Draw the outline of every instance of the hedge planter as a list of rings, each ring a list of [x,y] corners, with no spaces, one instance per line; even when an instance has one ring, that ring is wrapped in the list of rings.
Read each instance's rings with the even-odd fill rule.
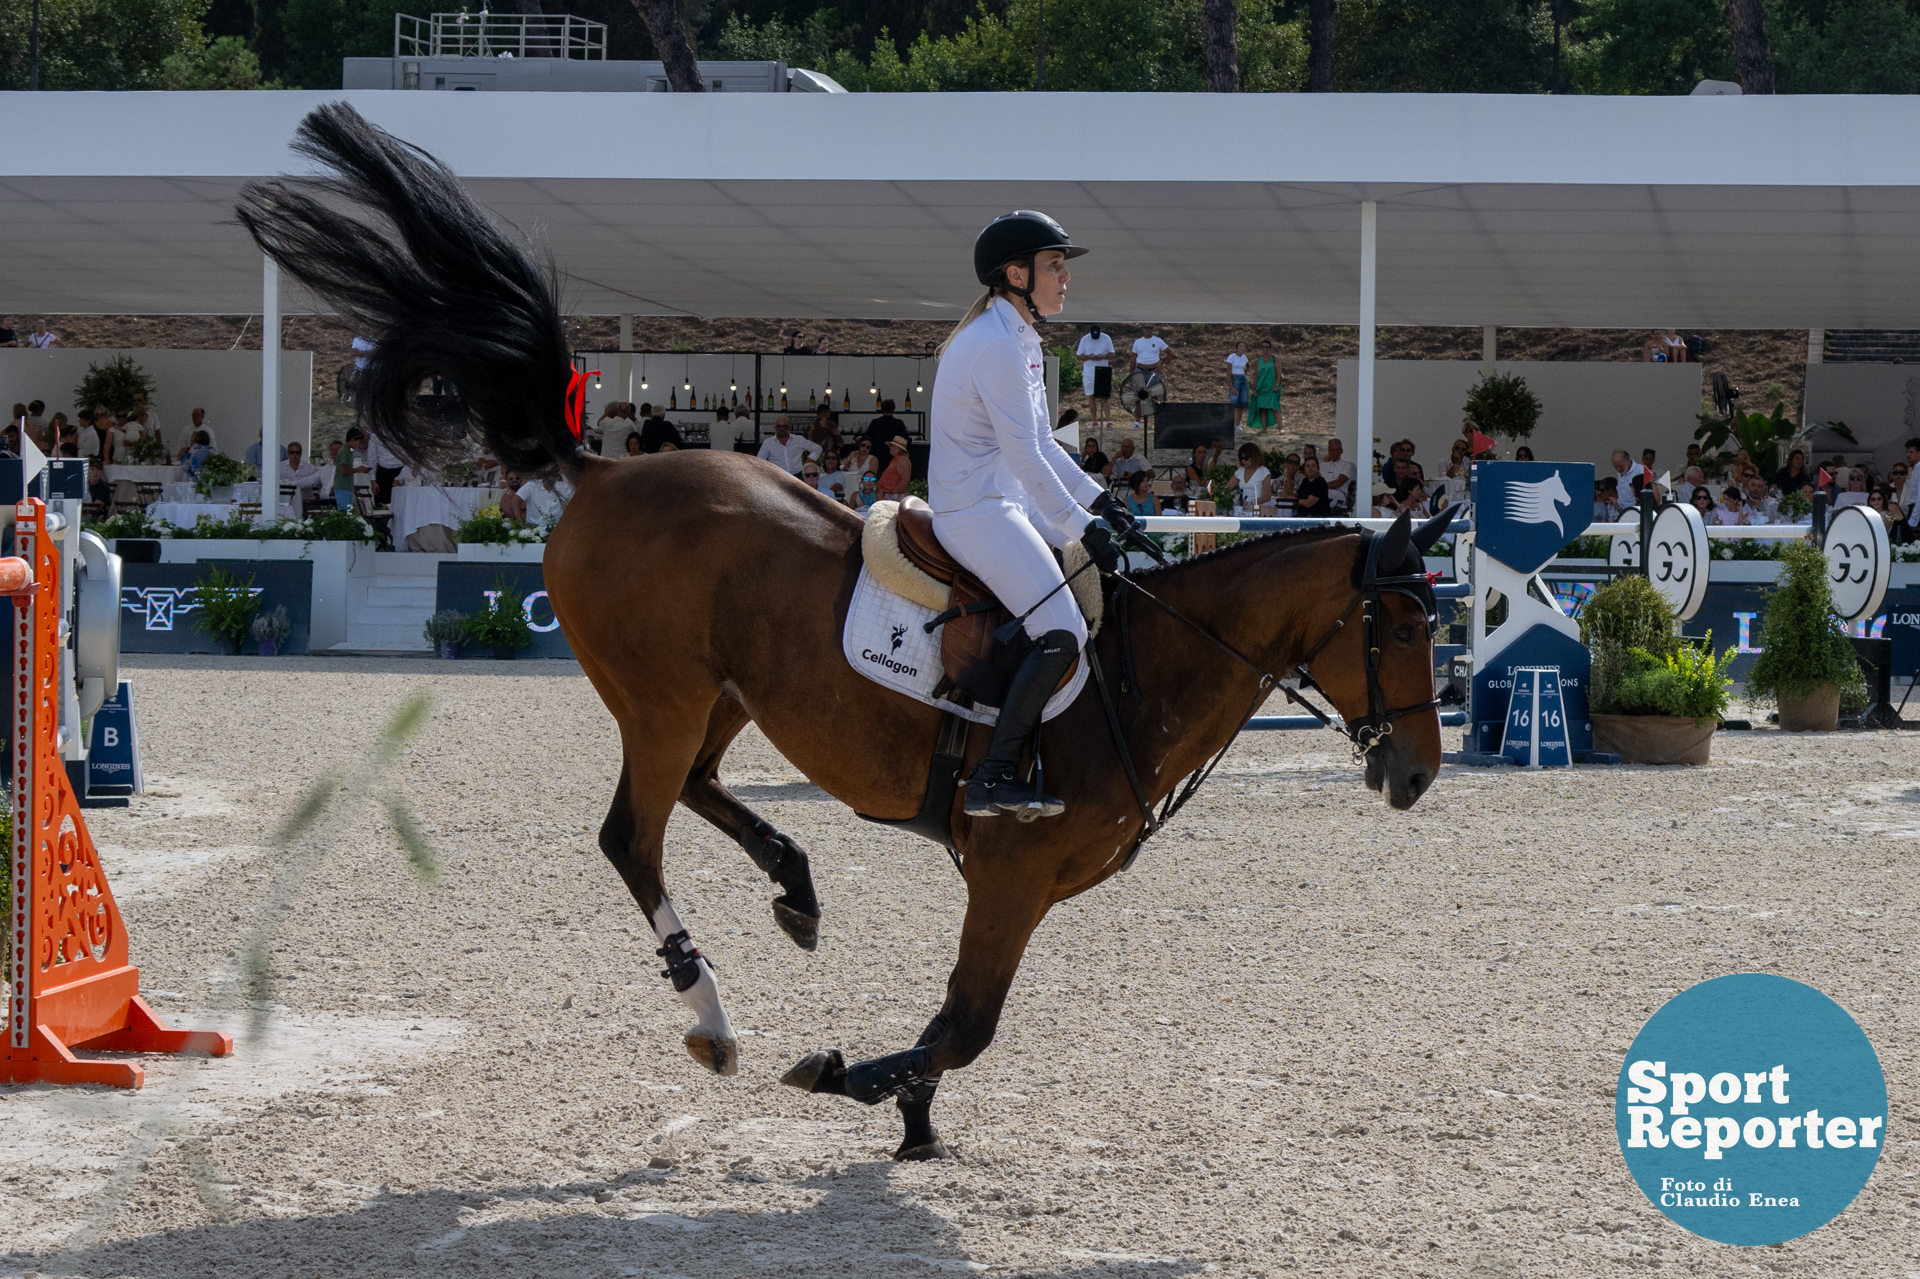
[[[493,656],[495,660],[516,660],[519,647],[511,643],[496,643],[493,647]]]
[[[1801,698],[1777,697],[1779,712],[1779,729],[1789,732],[1832,732],[1838,729],[1840,690],[1837,684],[1825,682]]]
[[[441,641],[438,645],[438,654],[441,659],[454,660],[460,657],[460,642],[456,641]]]
[[[1716,719],[1660,715],[1616,715],[1595,713],[1591,717],[1595,750],[1619,754],[1624,763],[1655,765],[1703,765],[1709,763],[1711,743],[1718,724]]]

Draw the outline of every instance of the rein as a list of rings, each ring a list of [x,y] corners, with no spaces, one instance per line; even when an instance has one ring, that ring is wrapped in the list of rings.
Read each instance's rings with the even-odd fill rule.
[[[1112,575],[1258,677],[1256,692],[1244,715],[1219,751],[1167,796],[1156,814],[1127,745],[1118,712],[1093,643],[1084,650],[1125,775],[1143,816],[1143,828],[1120,869],[1129,870],[1146,841],[1166,825],[1210,777],[1275,686],[1325,727],[1341,732],[1350,740],[1355,761],[1363,760],[1392,733],[1394,720],[1439,706],[1439,699],[1390,709],[1378,678],[1382,655],[1379,632],[1383,591],[1399,591],[1423,603],[1430,635],[1436,622],[1437,606],[1431,594],[1432,577],[1424,572],[1383,577],[1378,574],[1379,537],[1369,535],[1361,585],[1344,611],[1293,668],[1302,688],[1327,693],[1311,676],[1310,665],[1344,627],[1356,608],[1361,609],[1368,705],[1366,717],[1342,724],[1218,637],[1120,572]],[[1121,609],[1123,680],[1138,699],[1138,682],[1132,676],[1131,636]]]

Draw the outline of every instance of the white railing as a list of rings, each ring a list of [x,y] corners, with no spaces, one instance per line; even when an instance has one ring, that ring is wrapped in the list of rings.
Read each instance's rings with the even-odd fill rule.
[[[508,55],[517,58],[559,58],[606,60],[607,25],[565,14],[468,13],[434,13],[427,19],[395,13],[394,58],[492,58]]]

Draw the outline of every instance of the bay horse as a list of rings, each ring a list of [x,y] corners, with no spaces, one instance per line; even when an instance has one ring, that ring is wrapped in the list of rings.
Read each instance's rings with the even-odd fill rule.
[[[732,837],[780,889],[775,922],[805,949],[817,945],[820,910],[804,850],[734,797],[718,776],[729,745],[750,721],[808,779],[861,815],[904,820],[921,810],[942,713],[870,681],[843,658],[840,632],[862,564],[860,517],[776,467],[740,454],[691,450],[637,458],[605,459],[580,447],[581,380],[572,363],[552,270],[494,226],[439,161],[375,128],[344,104],[327,104],[303,121],[294,146],[332,176],[267,181],[244,191],[237,216],[266,254],[375,342],[355,397],[376,436],[413,463],[469,452],[474,438],[522,474],[561,472],[577,490],[545,545],[544,584],[564,635],[619,727],[625,757],[599,844],[652,924],[674,988],[699,1016],[683,1042],[708,1070],[735,1074],[740,1054],[712,973],[675,911],[661,870],[668,819],[677,802]],[[1439,771],[1442,744],[1433,699],[1432,604],[1419,556],[1446,525],[1444,516],[1415,533],[1404,518],[1384,534],[1334,526],[1257,538],[1107,587],[1141,594],[1126,627],[1107,626],[1088,649],[1096,669],[1125,674],[1081,696],[1040,731],[1048,789],[1066,801],[1066,815],[1030,824],[951,813],[953,845],[969,899],[945,1000],[914,1048],[848,1066],[837,1049],[814,1052],[787,1071],[785,1082],[870,1103],[895,1097],[906,1129],[896,1159],[945,1157],[929,1113],[941,1074],[968,1065],[988,1047],[1030,936],[1051,907],[1114,876],[1152,828],[1148,811],[1220,754],[1282,677],[1307,675],[1365,748],[1366,783],[1397,809],[1412,806]],[[428,415],[411,392],[434,374],[452,379],[465,414]],[[967,730],[964,772],[985,749],[988,728]]]

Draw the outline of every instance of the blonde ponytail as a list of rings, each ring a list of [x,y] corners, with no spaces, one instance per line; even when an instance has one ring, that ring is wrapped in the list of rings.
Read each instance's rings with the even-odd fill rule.
[[[990,288],[972,306],[958,322],[948,336],[936,349],[935,356],[944,356],[948,347],[968,325],[978,318],[989,308],[996,296],[996,291]]]

